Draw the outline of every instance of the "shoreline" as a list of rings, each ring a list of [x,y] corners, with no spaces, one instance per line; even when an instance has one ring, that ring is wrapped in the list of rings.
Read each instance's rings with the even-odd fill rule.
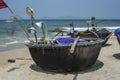
[[[95,64],[90,68],[86,70],[77,72],[69,73],[59,73],[46,71],[37,66],[34,62],[31,57],[28,49],[26,48],[11,50],[5,51],[0,53],[0,80],[23,80],[21,79],[26,80],[119,80],[120,70],[119,71],[120,63],[120,46],[117,41],[116,37],[113,35],[112,35],[105,46],[103,46],[101,50],[97,60]],[[7,60],[9,58],[14,59],[18,58],[17,59],[15,63],[8,63]],[[20,60],[21,59],[23,60]]]
[[[0,53],[6,51],[8,51],[18,49],[27,48],[24,43],[14,43],[16,44],[11,44],[1,47],[0,48]]]

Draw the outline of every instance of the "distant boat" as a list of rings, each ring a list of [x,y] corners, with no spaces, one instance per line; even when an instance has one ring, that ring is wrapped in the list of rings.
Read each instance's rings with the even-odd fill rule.
[[[88,25],[88,29],[85,31],[75,31],[74,29],[74,25],[73,24],[69,24],[71,28],[71,32],[67,34],[70,35],[72,37],[80,36],[80,38],[99,38],[104,40],[103,46],[106,42],[107,42],[110,37],[112,33],[113,32],[108,31],[107,29],[103,28],[99,30],[98,31],[95,27],[94,28],[95,24],[92,24],[93,28],[92,26],[92,30],[89,30],[89,23]],[[94,17],[93,18],[94,20]],[[89,22],[89,21],[88,20],[88,22]]]
[[[99,38],[104,40],[103,46],[105,43],[106,45],[106,43],[112,34],[112,32],[109,32],[107,29],[103,28],[101,29],[97,31],[98,30],[94,31],[88,30],[89,31],[78,32],[74,33],[76,37],[77,36],[79,35],[81,38]]]
[[[107,30],[108,29],[103,28],[99,30],[98,30],[94,28],[94,30],[92,29],[93,30],[89,30],[89,29],[84,31],[80,31],[74,30],[74,25],[73,24],[69,24],[72,29],[70,31],[66,30],[63,30],[59,28],[57,28],[53,30],[47,30],[50,32],[54,32],[58,33],[54,36],[62,35],[61,36],[70,36],[74,38],[78,36],[80,36],[80,38],[97,38],[105,40],[104,41],[103,45],[106,44],[106,43],[109,39],[112,34],[113,33]],[[64,34],[65,34],[66,35],[64,35]]]
[[[115,33],[116,36],[119,44],[120,46],[120,28],[117,28],[114,33]]]

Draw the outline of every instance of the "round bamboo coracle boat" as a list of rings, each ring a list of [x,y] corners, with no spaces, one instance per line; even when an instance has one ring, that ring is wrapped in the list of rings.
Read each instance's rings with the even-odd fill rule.
[[[77,37],[75,36],[80,36],[80,38],[99,38],[104,40],[103,46],[105,43],[106,45],[106,43],[109,39],[112,33],[113,32],[110,32],[107,30],[103,28],[104,29],[97,30],[99,31],[94,31],[88,30],[83,32],[79,32],[71,34],[68,34],[72,36],[70,37],[75,37],[73,36]]]
[[[101,39],[86,39],[86,42],[84,42],[77,44],[73,53],[70,52],[70,51],[72,44],[63,44],[65,45],[57,44],[53,44],[55,45],[49,44],[36,44],[26,43],[26,44],[29,49],[31,55],[35,63],[40,67],[44,69],[50,70],[61,71],[72,71],[83,70],[92,66],[96,61],[99,55],[102,45],[104,41]]]
[[[112,32],[108,31],[108,30],[104,28],[102,29],[97,31],[96,33],[98,34],[99,38],[100,38],[104,40],[105,40],[103,44],[106,44],[107,40],[108,41],[112,34]]]
[[[95,22],[95,17],[91,17],[91,20],[88,19],[86,22],[88,27],[88,30],[81,32],[83,31],[75,31],[74,29],[74,25],[73,24],[69,24],[71,28],[72,32],[73,33],[68,33],[68,35],[72,36],[70,37],[80,36],[82,38],[99,38],[104,40],[103,46],[105,43],[106,45],[106,43],[110,37],[112,33],[113,32],[108,31],[107,29],[103,28],[99,30],[96,29],[96,25],[97,26]],[[92,30],[89,30],[90,24],[92,28]]]
[[[33,21],[34,19],[33,14],[34,16],[33,9],[29,7],[28,8],[27,6],[26,11],[29,16],[31,16],[32,27],[29,30],[28,28],[28,32],[27,32],[25,28],[23,26],[22,27],[20,22],[15,15],[13,16],[14,18],[22,28],[27,38],[30,42],[28,43],[26,43],[26,45],[29,49],[31,55],[35,63],[40,67],[44,69],[60,71],[72,71],[83,70],[92,66],[96,61],[99,55],[102,45],[104,41],[105,40],[99,39],[91,39],[79,40],[79,36],[78,35],[77,39],[69,38],[67,38],[67,41],[63,42],[64,43],[59,43],[59,40],[63,40],[64,41],[63,38],[57,39],[57,41],[56,42],[52,42],[47,44],[44,43],[46,42],[38,42],[36,33],[37,33],[36,29],[34,29]],[[46,37],[45,35],[44,26],[43,28],[43,23],[39,23],[38,26],[42,28],[43,37],[43,41],[44,41]],[[30,36],[28,33],[35,34],[34,35],[35,37],[35,43],[34,41]],[[61,30],[60,32],[62,32]],[[71,43],[68,43],[69,42]],[[66,44],[67,43],[69,44]]]

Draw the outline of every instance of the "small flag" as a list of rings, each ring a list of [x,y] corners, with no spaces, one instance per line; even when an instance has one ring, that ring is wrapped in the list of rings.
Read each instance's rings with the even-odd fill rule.
[[[0,0],[0,9],[8,7],[4,1],[2,0]]]
[[[43,25],[43,22],[39,22],[35,23],[40,29]]]

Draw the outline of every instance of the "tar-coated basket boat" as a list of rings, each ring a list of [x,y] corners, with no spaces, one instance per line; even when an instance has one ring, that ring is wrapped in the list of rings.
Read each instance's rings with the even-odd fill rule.
[[[76,45],[74,53],[70,53],[71,46],[72,44],[63,45],[57,44],[52,45],[50,44],[36,44],[26,43],[26,44],[29,49],[31,55],[34,61],[37,65],[38,66],[44,69],[56,71],[60,72],[63,71],[73,71],[84,70],[92,66],[96,61],[99,55],[102,45],[104,41],[105,40],[99,39],[86,39],[87,42],[84,42]]]
[[[107,40],[108,41],[112,34],[112,32],[108,31],[108,30],[104,28],[99,30],[95,33],[97,33],[99,37],[100,38],[104,40],[106,41],[102,44],[106,44]]]
[[[108,30],[104,28],[102,29],[101,29],[97,31],[90,31],[90,30],[83,32],[78,32],[76,36],[80,36],[82,38],[99,38],[104,40],[103,46],[105,44],[106,44],[112,34],[112,32],[108,31]]]

